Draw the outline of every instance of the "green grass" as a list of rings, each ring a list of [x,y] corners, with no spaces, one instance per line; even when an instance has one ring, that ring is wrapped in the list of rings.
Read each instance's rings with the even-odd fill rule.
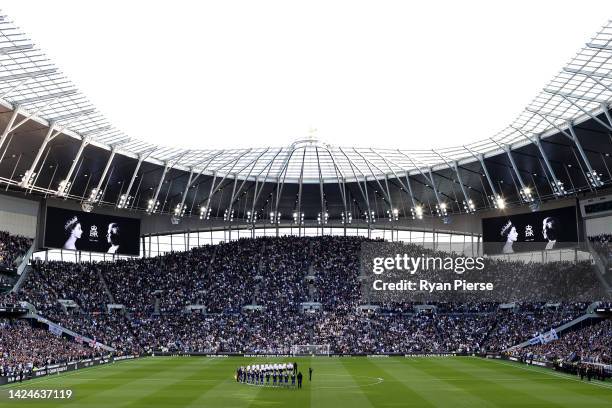
[[[294,360],[278,358],[151,357],[90,368],[42,378],[28,382],[0,387],[0,407],[86,407],[90,408],[175,407],[235,408],[248,407],[311,407],[322,408],[403,407],[608,407],[612,406],[612,382],[582,382],[575,377],[543,369],[506,362],[467,357],[377,358],[304,358],[296,359],[303,374],[311,366],[314,370],[312,383],[306,379],[303,390],[280,389],[252,386],[236,383],[233,378],[236,366],[257,363]],[[8,390],[17,389],[72,389],[73,397],[69,400],[8,400]]]

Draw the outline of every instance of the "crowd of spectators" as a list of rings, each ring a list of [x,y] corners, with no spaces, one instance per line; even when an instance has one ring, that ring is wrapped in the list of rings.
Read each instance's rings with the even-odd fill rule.
[[[554,340],[545,344],[538,344],[527,347],[523,352],[529,352],[533,358],[550,361],[561,360],[569,362],[580,361],[594,363],[612,364],[612,319],[607,319],[598,322],[567,333],[562,333],[558,340]]]
[[[59,336],[53,334],[44,328],[35,327],[23,319],[0,319],[0,376],[24,373],[49,364],[74,361],[99,355],[100,352],[88,346],[82,345]]]
[[[612,234],[599,234],[597,235],[589,236],[588,238],[596,252],[599,253],[602,258],[608,265],[612,265]]]
[[[0,231],[0,267],[9,269],[17,267],[16,263],[28,250],[32,244],[32,239],[17,235],[12,234],[6,231]]]
[[[569,321],[584,313],[589,303],[565,302],[550,304],[533,300],[510,303],[501,307],[501,301],[474,298],[464,302],[450,300],[431,302],[424,309],[421,301],[377,302],[363,292],[360,265],[361,245],[370,241],[361,237],[290,237],[246,239],[148,258],[95,263],[36,262],[21,292],[11,299],[28,301],[45,317],[69,329],[126,353],[160,350],[198,352],[289,353],[294,344],[329,344],[333,353],[402,353],[472,351],[501,351]],[[487,259],[491,270],[518,269],[531,276],[546,274],[556,270],[576,271],[578,281],[588,263],[571,264],[567,263],[529,264]],[[428,250],[416,245],[406,245],[406,251],[420,255],[456,256],[445,252]],[[322,308],[315,313],[302,313],[300,306],[303,302],[320,302]],[[109,314],[108,303],[123,304],[126,308]],[[357,307],[371,301],[373,308],[364,313]],[[59,304],[61,299],[73,301],[76,307]],[[199,305],[194,313],[186,311],[187,305]]]

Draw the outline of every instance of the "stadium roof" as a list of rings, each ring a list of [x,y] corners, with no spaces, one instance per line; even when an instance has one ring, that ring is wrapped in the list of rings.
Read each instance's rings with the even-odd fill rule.
[[[449,167],[452,162],[464,163],[474,161],[477,154],[491,156],[501,153],[505,145],[514,148],[530,143],[537,137],[545,137],[567,130],[569,122],[578,123],[606,112],[612,97],[612,27],[610,22],[601,29],[538,94],[513,122],[488,139],[466,145],[434,150],[411,150],[402,146],[397,149],[377,149],[331,146],[320,142],[315,138],[296,141],[289,146],[246,149],[210,149],[190,150],[158,145],[132,138],[113,126],[112,121],[102,115],[74,85],[69,78],[65,77],[35,44],[6,17],[2,15],[0,23],[0,99],[5,106],[56,124],[55,128],[77,139],[90,138],[93,143],[109,150],[114,147],[122,154],[132,157],[144,156],[146,161],[159,164],[170,162],[177,168],[207,175],[217,174],[242,179],[282,179],[288,182],[318,183],[381,177],[408,172],[412,174]],[[602,125],[609,127],[611,120]]]
[[[522,204],[562,197],[582,191],[593,191],[612,182],[612,118],[609,111],[612,93],[612,21],[605,25],[543,89],[510,125],[488,139],[464,145],[435,150],[385,149],[328,145],[317,139],[316,133],[283,147],[262,147],[247,149],[184,149],[160,146],[130,137],[114,127],[35,45],[4,16],[0,20],[0,180],[11,190],[114,206],[119,208],[197,216],[204,209],[215,210],[211,217],[221,217],[225,211],[235,211],[235,219],[246,218],[254,212],[292,214],[303,212],[310,218],[329,211],[331,218],[350,212],[354,214],[376,213],[379,218],[397,210],[400,217],[409,217],[416,207],[425,214],[439,215],[498,207],[498,200]],[[456,132],[452,124],[434,125],[435,131]]]

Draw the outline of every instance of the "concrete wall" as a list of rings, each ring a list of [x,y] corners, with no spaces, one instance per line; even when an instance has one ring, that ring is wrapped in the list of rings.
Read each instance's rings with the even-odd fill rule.
[[[8,231],[13,234],[25,236],[31,238],[36,237],[37,227],[37,221],[40,205],[40,201],[27,199],[5,194],[0,194],[0,230]]]

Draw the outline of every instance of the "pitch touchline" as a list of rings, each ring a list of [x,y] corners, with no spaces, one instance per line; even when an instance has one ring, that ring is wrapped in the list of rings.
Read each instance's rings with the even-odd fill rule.
[[[608,389],[612,389],[612,386],[595,382],[582,381],[576,378],[573,378],[569,375],[560,374],[552,372],[544,371],[539,370],[531,368],[519,366],[512,363],[508,363],[496,360],[490,359],[485,359],[485,360],[494,362],[500,364],[531,372],[545,374],[568,380],[575,381],[585,384],[594,385],[592,386],[597,386]]]

